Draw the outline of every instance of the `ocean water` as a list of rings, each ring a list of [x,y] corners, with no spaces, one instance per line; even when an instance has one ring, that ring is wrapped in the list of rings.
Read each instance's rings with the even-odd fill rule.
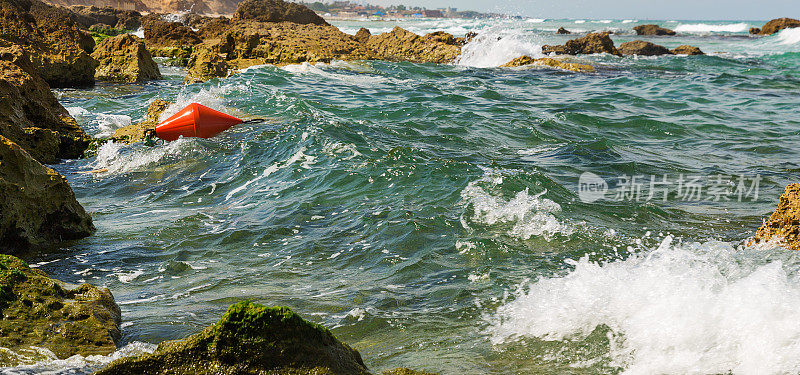
[[[148,104],[157,97],[175,102],[166,115],[193,101],[245,118],[266,118],[265,124],[237,126],[212,139],[183,139],[153,148],[107,144],[93,157],[52,166],[67,177],[80,201],[93,216],[98,233],[60,250],[29,255],[29,262],[62,281],[109,286],[123,311],[123,349],[111,356],[63,360],[39,359],[4,373],[87,373],[116,357],[153,350],[153,343],[188,336],[215,322],[230,304],[245,298],[269,305],[288,305],[359,350],[373,371],[402,366],[447,374],[570,373],[795,373],[800,371],[800,257],[777,245],[754,246],[747,241],[775,206],[784,186],[799,179],[800,28],[765,37],[749,37],[747,30],[764,22],[655,21],[679,32],[679,36],[642,38],[670,47],[691,43],[709,55],[649,57],[578,56],[573,61],[595,65],[598,73],[579,74],[552,69],[509,69],[496,67],[522,54],[540,57],[542,44],[560,44],[573,37],[553,34],[560,25],[575,32],[610,29],[617,44],[637,38],[631,29],[643,20],[526,20],[418,20],[399,23],[410,31],[480,32],[455,65],[436,65],[373,61],[253,68],[225,79],[183,86],[181,69],[162,67],[166,80],[137,85],[100,84],[89,90],[57,90],[58,97],[89,133],[100,136],[144,117]],[[638,176],[647,184],[666,175],[674,184],[680,176],[724,177],[723,187],[738,188],[737,175],[747,182],[742,199],[733,194],[718,200],[672,194],[664,198],[613,194],[624,189],[623,176]],[[582,198],[579,180],[587,171],[609,182],[606,198],[592,202]],[[346,33],[365,26],[375,33],[392,29],[395,21],[336,21]],[[102,168],[108,171],[95,174],[78,173]]]

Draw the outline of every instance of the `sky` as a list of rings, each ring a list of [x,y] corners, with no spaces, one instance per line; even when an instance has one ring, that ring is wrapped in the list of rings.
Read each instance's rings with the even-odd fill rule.
[[[367,3],[386,6],[396,4],[426,7],[430,9],[451,6],[463,10],[473,10],[521,15],[536,18],[567,18],[661,20],[766,20],[783,17],[800,19],[800,0],[625,0],[427,0],[366,0]]]

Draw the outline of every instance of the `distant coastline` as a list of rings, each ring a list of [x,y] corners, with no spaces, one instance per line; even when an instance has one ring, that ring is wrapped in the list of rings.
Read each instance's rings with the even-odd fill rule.
[[[470,10],[462,11],[452,7],[429,9],[425,7],[413,7],[402,5],[394,5],[387,7],[377,5],[363,4],[347,1],[337,1],[330,3],[300,1],[300,3],[308,7],[326,19],[347,20],[382,19],[392,20],[397,19],[434,19],[439,18],[472,19],[501,18],[510,17],[509,15],[496,13],[484,13]]]

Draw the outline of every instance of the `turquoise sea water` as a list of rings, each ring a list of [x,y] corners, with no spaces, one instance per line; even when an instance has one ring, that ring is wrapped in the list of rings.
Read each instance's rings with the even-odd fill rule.
[[[73,283],[87,282],[109,287],[123,310],[123,352],[153,349],[148,343],[185,337],[216,321],[229,305],[244,298],[270,305],[288,305],[359,350],[374,371],[401,366],[449,374],[518,373],[783,373],[800,371],[800,279],[797,254],[780,248],[755,248],[745,243],[775,206],[785,184],[798,181],[800,137],[800,28],[768,37],[750,37],[746,31],[764,21],[721,22],[655,21],[680,33],[677,37],[642,38],[672,48],[685,43],[698,46],[709,55],[650,57],[580,56],[573,61],[595,65],[598,73],[579,74],[550,69],[508,69],[495,67],[523,54],[541,57],[541,44],[560,44],[574,36],[554,36],[559,25],[577,32],[611,29],[616,44],[636,39],[631,27],[653,21],[621,20],[427,21],[401,22],[410,31],[480,32],[455,65],[435,65],[370,61],[276,67],[254,67],[226,79],[185,86],[181,69],[162,67],[167,80],[138,85],[100,85],[88,90],[60,90],[56,94],[90,133],[99,135],[141,118],[155,97],[175,102],[169,114],[194,101],[246,118],[264,117],[264,124],[237,126],[213,139],[183,139],[153,148],[107,144],[95,157],[52,166],[67,177],[79,200],[93,216],[98,233],[55,252],[30,255],[29,261],[56,278]],[[743,175],[748,189],[759,179],[758,198],[753,190],[718,201],[684,199],[677,193],[646,200],[651,176],[666,176],[674,189],[680,175],[705,177],[704,195],[718,174],[732,191]],[[89,371],[111,357],[42,362],[4,372]],[[589,204],[580,199],[579,178],[588,171],[609,182],[607,198]],[[642,176],[645,196],[615,200],[621,176]],[[364,25],[375,33],[392,29],[394,22],[342,21],[336,25],[351,34]],[[94,175],[77,173],[107,167],[107,172]]]

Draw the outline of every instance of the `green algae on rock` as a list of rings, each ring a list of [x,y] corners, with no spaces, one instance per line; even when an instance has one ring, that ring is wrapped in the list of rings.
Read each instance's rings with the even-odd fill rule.
[[[117,129],[110,138],[111,139],[117,142],[128,144],[143,140],[145,130],[154,128],[158,125],[160,116],[167,107],[172,104],[172,103],[159,99],[155,99],[148,108],[145,120],[141,122],[133,124]]]
[[[232,304],[219,322],[184,340],[163,342],[154,353],[136,357],[117,360],[96,374],[100,375],[123,374],[310,374],[368,374],[367,370],[358,352],[335,338],[332,333],[320,325],[307,322],[287,307],[268,307],[247,301]]]
[[[90,355],[104,355],[112,352],[117,348],[115,343],[120,337],[120,311],[108,289],[99,289],[87,283],[69,291],[58,281],[50,278],[42,271],[30,268],[25,262],[13,256],[0,254],[0,310],[2,314],[0,321],[0,346],[16,353],[22,353],[33,347],[46,348],[62,359],[78,354],[85,356]],[[0,366],[9,366],[18,365],[24,358],[6,355],[0,357]]]

